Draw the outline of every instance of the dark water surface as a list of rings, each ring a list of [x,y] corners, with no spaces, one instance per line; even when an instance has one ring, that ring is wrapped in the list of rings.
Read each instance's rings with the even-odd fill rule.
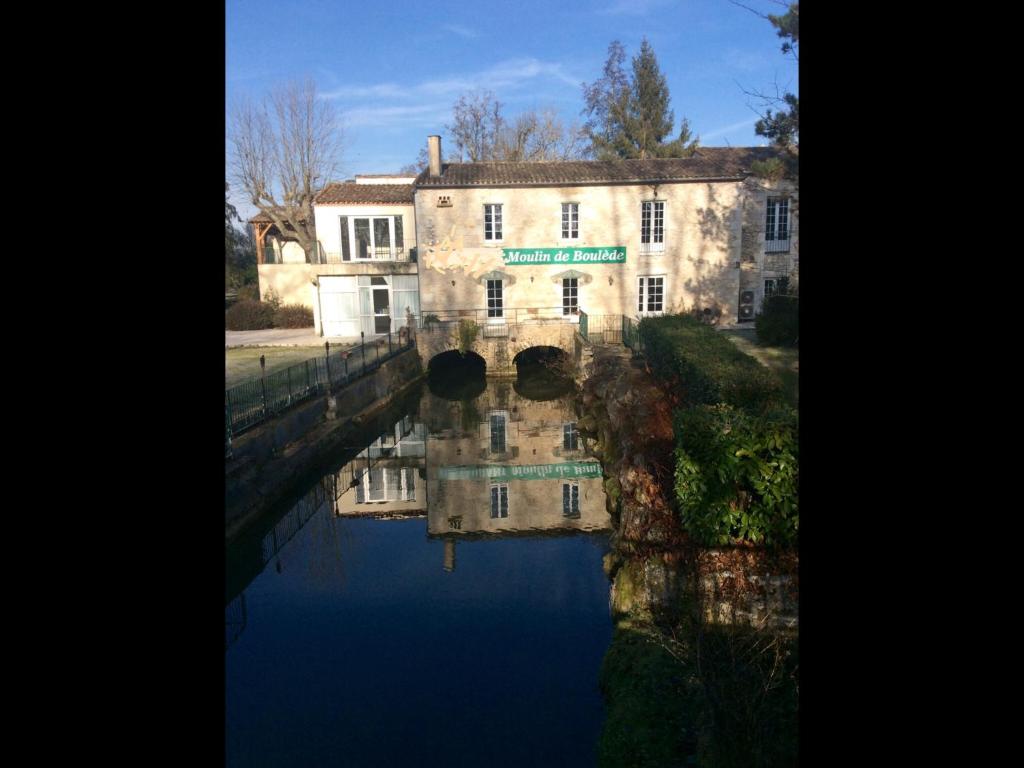
[[[602,569],[609,525],[599,471],[575,435],[573,411],[566,397],[534,401],[519,393],[536,391],[504,381],[454,390],[435,383],[424,391],[419,407],[352,459],[353,450],[258,535],[230,550],[226,615],[226,737],[228,766],[593,766],[604,714],[596,680],[613,631],[608,611],[609,584]]]

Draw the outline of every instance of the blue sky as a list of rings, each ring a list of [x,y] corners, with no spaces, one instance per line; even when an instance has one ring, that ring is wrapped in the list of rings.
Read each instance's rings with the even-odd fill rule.
[[[638,52],[642,38],[649,39],[668,82],[676,123],[685,115],[704,146],[755,146],[765,142],[754,133],[755,103],[743,90],[797,90],[797,64],[780,51],[781,41],[767,21],[725,0],[600,0],[557,3],[552,0],[475,3],[444,0],[329,1],[322,0],[226,0],[226,92],[228,105],[239,96],[259,98],[275,84],[311,75],[323,97],[331,100],[341,114],[344,140],[338,179],[358,173],[387,173],[414,161],[428,134],[446,135],[443,125],[451,120],[451,107],[461,93],[478,88],[489,88],[503,104],[506,118],[531,108],[555,107],[566,121],[582,121],[582,83],[600,78],[609,42],[616,38],[625,45],[628,60]],[[765,13],[785,13],[781,5],[771,0],[743,0],[744,4]],[[256,211],[232,195],[244,217]]]

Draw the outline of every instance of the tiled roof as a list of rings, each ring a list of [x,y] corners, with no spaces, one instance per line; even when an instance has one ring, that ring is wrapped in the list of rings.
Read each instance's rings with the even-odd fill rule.
[[[330,184],[316,197],[315,204],[413,204],[413,198],[414,188],[412,184],[360,184],[348,182]]]
[[[687,158],[602,161],[505,162],[455,163],[443,164],[440,177],[429,177],[429,168],[418,176],[415,185],[419,187],[548,185],[686,181],[720,179],[741,179],[748,175],[751,163],[780,155],[773,147],[753,147],[733,148],[711,147],[700,148],[694,156]]]

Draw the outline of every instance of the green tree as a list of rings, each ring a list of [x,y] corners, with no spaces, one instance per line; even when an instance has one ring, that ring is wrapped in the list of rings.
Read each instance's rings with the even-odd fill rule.
[[[225,183],[226,196],[225,203],[225,290],[231,290],[258,281],[256,262],[255,244],[250,228],[243,232],[234,227],[234,221],[241,221],[236,208],[228,200],[229,184]]]
[[[798,121],[799,107],[798,96],[792,93],[786,93],[774,101],[778,106],[774,114],[771,108],[767,108],[765,113],[755,126],[756,133],[769,139],[779,147],[788,150],[797,150],[799,142],[799,125]],[[781,49],[784,54],[791,54],[798,63],[799,26],[798,15],[800,3],[796,2],[789,5],[786,15],[770,15],[766,17],[775,28],[779,37],[783,39]]]
[[[678,138],[670,139],[674,123],[674,113],[670,108],[670,95],[665,76],[661,71],[651,44],[644,38],[639,54],[632,59],[632,76],[628,77],[623,67],[626,52],[618,40],[610,44],[602,78],[590,84],[583,84],[583,91],[587,121],[584,129],[590,142],[590,154],[602,160],[625,158],[684,157],[693,153],[699,141],[692,135],[688,119],[682,118]]]

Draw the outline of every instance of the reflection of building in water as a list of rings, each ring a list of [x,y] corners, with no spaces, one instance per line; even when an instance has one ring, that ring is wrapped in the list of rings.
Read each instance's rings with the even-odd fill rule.
[[[337,472],[338,493],[335,510],[337,515],[361,515],[422,514],[426,506],[424,485],[426,428],[422,423],[416,423],[409,415],[395,424],[390,431],[381,435]]]
[[[479,398],[461,403],[446,403],[435,398],[432,409],[459,409],[458,418],[443,420],[448,424],[461,425],[429,432],[427,440],[429,459],[427,467],[428,535],[455,538],[469,534],[508,534],[547,531],[585,531],[609,529],[611,521],[606,510],[600,464],[587,454],[577,432],[574,414],[568,400],[534,401],[519,397],[509,386],[494,382]],[[445,550],[445,570],[454,569],[454,546]]]

